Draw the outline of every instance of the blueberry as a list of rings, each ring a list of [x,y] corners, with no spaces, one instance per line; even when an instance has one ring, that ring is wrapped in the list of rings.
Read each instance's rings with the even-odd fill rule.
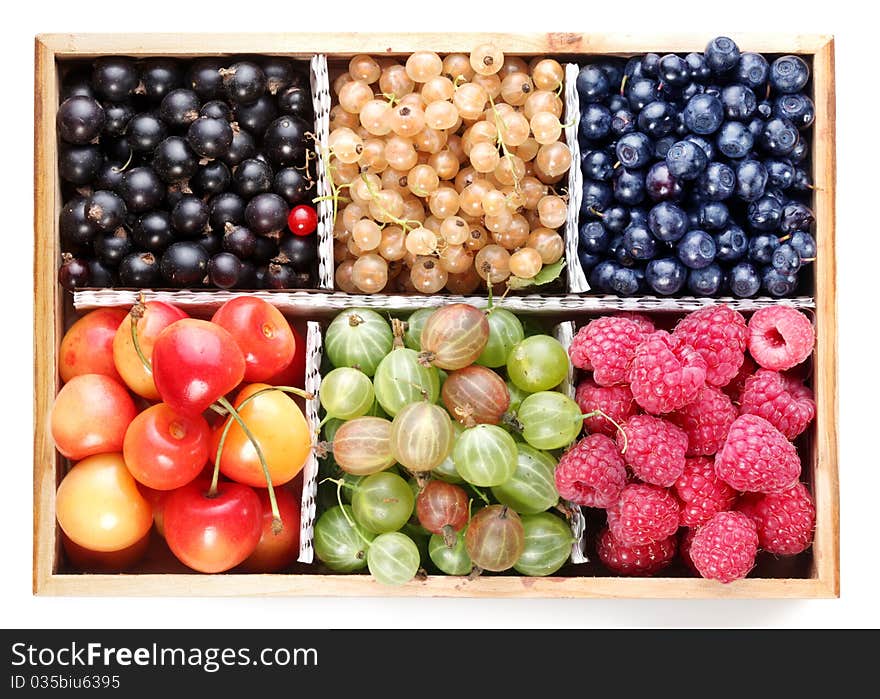
[[[629,102],[623,95],[615,93],[608,98],[605,103],[609,110],[613,113],[619,110],[626,109],[628,110],[629,106]],[[616,83],[619,84],[620,80]]]
[[[622,232],[630,222],[630,212],[628,208],[619,205],[615,205],[606,209],[602,221],[606,229],[612,234],[618,234]]]
[[[754,113],[757,107],[757,101],[754,92],[747,86],[737,83],[733,83],[723,88],[721,95],[721,101],[723,105],[726,117],[732,120],[745,120],[751,117]]]
[[[773,268],[786,275],[796,273],[800,268],[802,264],[800,255],[790,243],[786,242],[779,245],[773,253],[771,259],[770,263]]]
[[[677,142],[677,137],[671,136],[665,136],[654,142],[654,158],[659,159],[665,159],[669,149]]]
[[[596,265],[589,273],[588,280],[591,288],[599,290],[607,293],[611,291],[611,280],[619,267],[616,262],[609,260],[605,260]]]
[[[765,194],[749,204],[747,210],[747,219],[750,225],[754,230],[761,231],[772,231],[777,229],[782,215],[782,204],[777,197],[769,194]]]
[[[657,251],[657,241],[651,234],[647,228],[642,225],[631,225],[625,229],[623,236],[623,246],[629,256],[635,260],[649,260],[653,258]]]
[[[799,139],[799,135],[797,129],[792,122],[785,118],[775,117],[765,123],[759,141],[762,149],[771,155],[778,156],[784,156],[790,154]]]
[[[685,103],[697,94],[703,94],[705,91],[705,86],[696,82],[692,82],[681,90],[681,101]]]
[[[610,86],[606,73],[594,64],[588,64],[581,68],[578,74],[576,82],[576,87],[580,97],[585,103],[600,102],[609,94]]]
[[[731,268],[728,278],[728,285],[732,294],[737,297],[746,298],[756,295],[760,289],[761,285],[761,280],[755,268],[752,264],[743,262],[738,264]]]
[[[615,175],[613,181],[613,189],[615,199],[622,204],[631,205],[639,204],[645,198],[645,177],[643,172],[639,170],[630,170],[624,167],[620,167],[615,171]]]
[[[657,78],[660,60],[660,56],[655,53],[648,53],[641,58],[640,71],[640,75],[652,78]]]
[[[679,260],[687,267],[691,269],[701,269],[711,264],[714,260],[716,252],[716,245],[712,236],[702,230],[689,230],[678,242],[676,246],[676,254]]]
[[[595,212],[603,212],[611,203],[613,195],[611,186],[607,183],[594,180],[584,180],[580,210],[581,215],[595,215]]]
[[[639,78],[627,83],[626,94],[630,107],[634,111],[641,111],[648,103],[658,100],[658,93],[656,81],[646,78]]]
[[[748,247],[748,257],[749,261],[761,266],[770,264],[773,253],[780,244],[777,236],[770,234],[763,233],[754,236],[750,239]]]
[[[764,288],[771,296],[778,297],[786,296],[792,293],[796,287],[798,282],[796,274],[785,274],[770,266],[763,268],[761,275],[761,282]]]
[[[602,222],[598,221],[587,221],[579,227],[579,251],[583,251],[595,255],[605,253],[608,248],[610,237]]]
[[[769,119],[772,114],[773,109],[771,102],[764,100],[766,101],[759,102],[756,109],[757,114],[755,115],[764,119]]]
[[[666,54],[659,61],[659,76],[661,81],[665,84],[676,86],[683,86],[688,83],[690,76],[690,68],[687,62],[679,56],[675,54]]]
[[[680,261],[671,257],[667,257],[650,261],[645,268],[645,278],[648,285],[658,294],[669,295],[677,293],[682,287],[686,281],[687,271]]]
[[[640,286],[640,277],[638,271],[635,269],[625,267],[621,267],[615,270],[610,282],[611,290],[622,296],[629,296],[638,293]]]
[[[781,95],[774,100],[772,110],[773,115],[788,120],[794,124],[797,129],[803,130],[812,125],[815,119],[815,107],[812,100],[806,95],[802,94],[788,94],[786,95]]]
[[[780,229],[785,233],[792,233],[798,230],[809,231],[815,222],[815,217],[811,209],[807,206],[799,202],[791,201],[786,204],[783,208],[782,217],[780,224]]]
[[[713,143],[700,135],[688,134],[683,140],[691,142],[699,146],[704,152],[708,160],[713,160],[715,152],[715,149]]]
[[[748,52],[742,53],[735,69],[734,75],[738,81],[754,89],[761,87],[766,83],[769,71],[769,67],[765,58],[761,54],[755,53]]]
[[[620,265],[624,267],[634,267],[637,263],[636,259],[632,257],[627,249],[623,244],[623,237],[621,236],[620,242],[615,249],[614,258],[618,263]]]
[[[590,140],[599,140],[605,138],[609,133],[611,129],[612,120],[610,111],[603,105],[593,103],[589,103],[581,111],[581,116],[579,122],[579,135],[585,139]]]
[[[600,262],[602,261],[603,257],[598,255],[592,254],[582,250],[578,250],[578,257],[581,265],[585,272],[587,272],[596,266]]]
[[[721,127],[718,133],[716,143],[718,148],[722,154],[729,158],[737,159],[746,157],[751,150],[754,144],[754,138],[752,134],[746,126],[740,122],[734,121],[727,121]]]
[[[763,161],[768,173],[768,186],[784,190],[790,188],[794,182],[795,169],[789,160],[783,159],[771,159]]]
[[[787,55],[776,59],[770,66],[769,77],[771,86],[778,92],[787,94],[800,92],[809,80],[809,69],[806,63],[799,56]]]
[[[796,165],[804,162],[810,153],[809,144],[806,139],[799,139],[797,144],[788,156],[792,163]]]
[[[687,276],[687,287],[695,296],[710,296],[716,294],[722,285],[723,279],[723,272],[717,264],[713,263],[701,269],[689,269]]]
[[[683,140],[674,144],[667,153],[665,161],[672,176],[681,180],[695,180],[707,166],[708,160],[702,148],[690,141]]]
[[[650,211],[648,217],[648,228],[657,239],[666,242],[674,242],[679,240],[687,231],[689,224],[688,217],[684,210],[674,203],[667,201],[662,201],[654,206]]]
[[[595,64],[605,75],[611,90],[617,90],[620,85],[624,74],[622,61],[612,59],[608,59],[599,63]],[[612,94],[612,99],[615,97]]]
[[[704,54],[693,52],[687,55],[685,59],[689,69],[691,80],[698,82],[707,82],[711,77],[711,70]]]
[[[722,202],[709,201],[701,204],[699,210],[699,225],[706,230],[720,230],[724,228],[728,225],[730,215],[727,205]]]
[[[682,193],[682,187],[678,180],[671,174],[665,161],[661,161],[651,166],[645,178],[645,188],[648,194],[654,201],[671,200],[676,200],[680,198]]]
[[[687,129],[696,134],[705,135],[713,133],[721,126],[724,119],[724,106],[717,96],[706,93],[702,93],[693,96],[688,101],[683,111],[683,122]]]
[[[732,195],[736,185],[736,176],[730,166],[723,163],[710,163],[705,171],[697,181],[697,193],[713,201],[723,201]]]
[[[756,200],[764,194],[768,176],[766,168],[760,161],[748,159],[740,162],[737,167],[736,176],[736,194],[743,200],[749,202]]]
[[[642,207],[632,207],[630,210],[630,225],[639,225],[647,227],[649,214],[648,210]]]
[[[642,71],[643,63],[641,57],[632,57],[627,62],[624,69],[624,73],[629,81],[640,78],[646,77]]]
[[[740,57],[740,50],[734,41],[727,37],[721,36],[710,41],[706,48],[705,53],[706,60],[712,72],[718,75],[726,73],[736,66]]]
[[[747,128],[754,142],[757,143],[760,141],[766,121],[759,117],[755,117],[747,122]]]
[[[628,108],[619,109],[613,112],[610,119],[610,131],[614,136],[619,137],[632,132],[636,130],[636,117]]]
[[[810,176],[803,168],[795,168],[791,188],[800,192],[810,192],[813,188]]]
[[[581,170],[585,178],[602,181],[610,180],[613,174],[613,161],[610,155],[606,151],[600,150],[591,150],[586,152],[582,155],[581,164]]]
[[[718,260],[725,262],[731,262],[739,260],[746,254],[749,242],[748,237],[736,223],[731,223],[727,228],[720,232],[713,235],[716,245],[716,256]]]
[[[811,261],[816,257],[817,247],[813,236],[806,232],[802,231],[795,231],[791,236],[788,242],[796,251],[800,256],[802,263]]]
[[[655,101],[646,105],[644,109],[640,112],[637,121],[639,129],[653,138],[659,138],[668,134],[675,127],[675,118],[676,112],[672,105],[664,101]]]
[[[618,141],[616,147],[616,154],[617,158],[624,167],[630,169],[634,169],[643,167],[651,161],[653,153],[653,145],[650,138],[642,132],[634,132],[621,137]]]

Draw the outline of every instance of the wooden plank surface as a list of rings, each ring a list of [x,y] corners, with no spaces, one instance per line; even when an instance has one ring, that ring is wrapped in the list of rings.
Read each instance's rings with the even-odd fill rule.
[[[161,55],[184,56],[243,53],[272,53],[308,57],[317,52],[347,56],[363,53],[408,53],[418,50],[429,50],[441,53],[468,52],[477,45],[490,41],[509,53],[532,54],[629,54],[641,52],[702,51],[713,34],[667,34],[655,36],[640,34],[591,34],[560,32],[521,34],[493,33],[434,33],[414,32],[381,34],[361,33],[275,33],[253,34],[236,33],[190,34],[44,34],[39,37],[59,58],[105,54],[121,54],[133,56]],[[813,53],[828,43],[830,37],[816,34],[738,33],[731,35],[744,50],[772,53]]]

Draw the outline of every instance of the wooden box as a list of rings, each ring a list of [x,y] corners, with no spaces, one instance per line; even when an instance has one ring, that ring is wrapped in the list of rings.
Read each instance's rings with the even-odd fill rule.
[[[650,579],[582,576],[535,578],[501,575],[467,579],[433,575],[398,588],[386,588],[365,575],[315,575],[303,566],[294,573],[267,575],[230,574],[207,576],[188,573],[148,572],[118,575],[64,573],[54,510],[55,490],[62,474],[63,461],[56,453],[49,432],[49,413],[59,386],[56,351],[74,305],[55,283],[60,251],[57,221],[62,203],[58,178],[55,121],[59,90],[59,64],[67,60],[109,55],[189,57],[230,54],[277,54],[307,59],[318,52],[339,59],[362,53],[395,55],[425,49],[441,52],[467,52],[481,42],[492,41],[508,54],[547,55],[582,63],[590,56],[702,51],[709,37],[701,35],[633,35],[558,33],[517,35],[503,34],[271,34],[39,35],[35,42],[35,155],[34,384],[35,388],[33,589],[36,594],[117,596],[126,595],[239,595],[541,597],[732,598],[815,598],[839,596],[839,553],[835,243],[835,127],[834,42],[831,36],[766,34],[733,35],[743,50],[772,54],[797,53],[811,61],[816,120],[813,129],[813,176],[818,252],[814,276],[814,294],[803,305],[815,307],[817,342],[814,358],[814,386],[818,411],[807,462],[817,506],[817,522],[810,566],[802,577],[749,578],[727,585],[697,578],[665,577]],[[569,319],[583,319],[587,313],[622,308],[651,310],[655,305],[635,299],[571,296],[553,303]],[[287,314],[303,316],[329,299],[328,295],[300,293],[267,295]],[[225,295],[215,292],[182,292],[178,300],[191,308],[216,303]],[[81,306],[131,303],[134,294],[111,292],[81,299]],[[521,301],[529,310],[539,310],[542,302],[529,296]],[[352,297],[351,305],[362,304],[364,297]],[[325,309],[347,301],[337,299]]]

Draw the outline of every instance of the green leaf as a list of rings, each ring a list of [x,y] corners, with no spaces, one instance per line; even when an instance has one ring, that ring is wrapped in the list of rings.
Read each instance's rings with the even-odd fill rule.
[[[534,285],[539,286],[547,284],[559,278],[565,266],[565,260],[564,258],[553,264],[545,266],[535,277],[528,279],[512,276],[507,281],[508,286],[513,290],[523,289]]]

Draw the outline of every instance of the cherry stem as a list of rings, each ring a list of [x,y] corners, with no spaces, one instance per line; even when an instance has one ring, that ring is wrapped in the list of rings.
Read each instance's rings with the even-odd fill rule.
[[[623,447],[621,450],[621,454],[625,454],[628,447],[628,438],[626,433],[622,426],[610,416],[601,410],[597,409],[581,416],[584,419],[600,416],[611,422],[623,437]]]
[[[234,407],[225,397],[221,396],[217,399],[218,403],[228,411],[230,415],[239,425],[253,446],[258,456],[266,482],[273,518],[272,527],[274,535],[281,533],[283,526],[275,495],[271,477],[264,453],[254,435]],[[215,473],[211,491],[208,495],[216,495],[216,484],[218,477],[220,458],[223,435],[221,439],[215,464]],[[230,423],[223,429],[228,429]]]
[[[130,312],[130,325],[131,337],[134,349],[140,360],[145,370],[148,374],[152,375],[152,368],[150,360],[146,356],[141,347],[138,334],[137,326],[139,319],[143,317],[146,308],[140,299],[132,308]]]

